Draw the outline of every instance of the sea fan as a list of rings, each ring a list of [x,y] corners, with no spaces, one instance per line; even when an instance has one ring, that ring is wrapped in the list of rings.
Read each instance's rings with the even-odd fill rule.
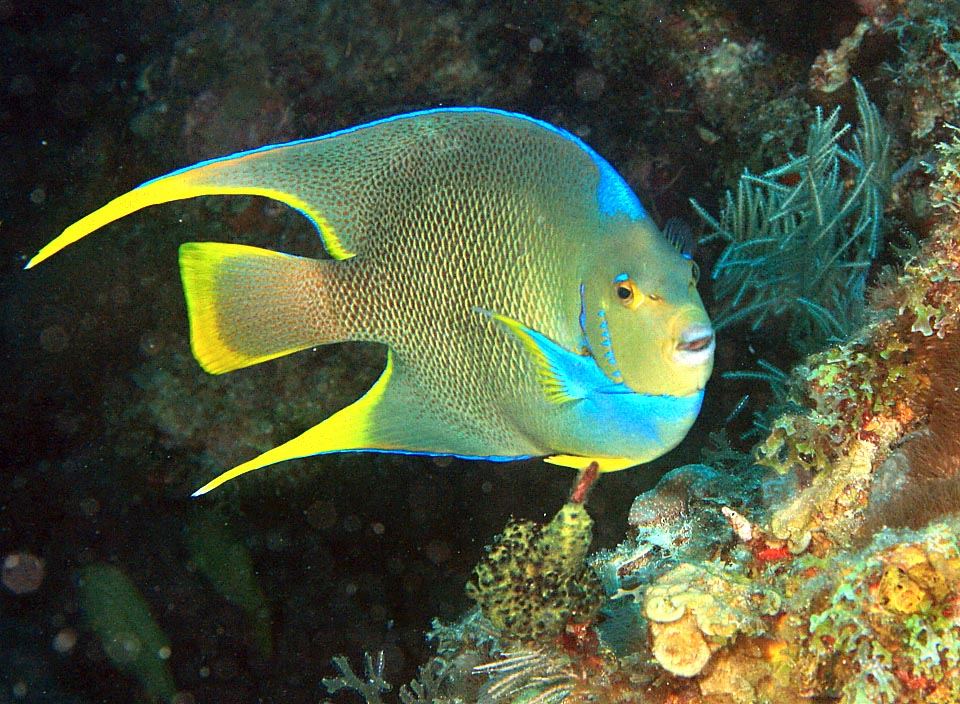
[[[825,118],[819,107],[808,134],[805,155],[791,158],[788,163],[757,176],[745,170],[734,195],[728,190],[719,220],[710,215],[695,201],[690,202],[701,217],[714,229],[705,241],[719,236],[728,243],[713,269],[716,298],[727,310],[714,318],[718,328],[738,322],[749,322],[754,331],[771,318],[788,317],[790,339],[804,351],[849,334],[861,317],[867,272],[881,245],[883,229],[883,204],[890,191],[890,137],[878,112],[859,83],[855,82],[860,123],[853,136],[851,150],[840,145],[850,126],[837,127],[839,108]]]

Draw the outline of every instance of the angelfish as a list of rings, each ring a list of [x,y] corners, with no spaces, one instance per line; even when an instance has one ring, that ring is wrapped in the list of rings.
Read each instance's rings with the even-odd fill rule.
[[[294,207],[314,223],[331,258],[320,260],[229,243],[184,243],[178,252],[193,354],[204,369],[217,375],[319,345],[350,340],[380,343],[389,348],[386,369],[364,396],[304,433],[220,475],[194,493],[200,495],[245,472],[285,460],[332,452],[373,451],[453,456],[500,461],[537,457],[580,470],[597,461],[600,471],[615,471],[650,461],[678,445],[696,419],[713,363],[714,333],[697,291],[695,265],[681,244],[664,237],[618,171],[579,138],[558,127],[524,115],[483,108],[442,108],[403,114],[313,138],[260,148],[196,164],[147,182],[74,223],[29,261],[28,269],[108,223],[147,206],[198,196],[233,194],[263,195]]]

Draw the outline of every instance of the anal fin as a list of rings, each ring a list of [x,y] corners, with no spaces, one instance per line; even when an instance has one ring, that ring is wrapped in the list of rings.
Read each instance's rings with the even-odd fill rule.
[[[393,370],[392,353],[388,353],[386,368],[376,383],[360,399],[294,438],[246,462],[223,473],[194,492],[191,496],[200,496],[245,473],[287,460],[334,452],[374,449],[387,450],[396,449],[384,445],[375,438],[376,429],[372,416],[373,412],[381,402],[388,387]]]
[[[534,454],[520,451],[493,454],[485,451],[483,438],[462,435],[439,415],[418,415],[416,403],[422,396],[408,375],[409,370],[392,351],[388,351],[386,368],[376,383],[359,399],[298,436],[220,475],[196,491],[192,496],[199,496],[242,474],[287,460],[338,452],[383,452],[418,455],[449,456],[496,461],[505,461],[530,458]]]

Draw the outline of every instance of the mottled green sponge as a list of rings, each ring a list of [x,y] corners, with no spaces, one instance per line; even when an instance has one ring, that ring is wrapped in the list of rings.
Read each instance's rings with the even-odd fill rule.
[[[582,504],[566,503],[546,527],[524,519],[511,521],[475,568],[473,578],[466,586],[467,595],[477,601],[485,617],[506,636],[524,640],[532,640],[560,635],[568,624],[590,622],[596,615],[601,605],[603,593],[600,581],[596,574],[585,562],[592,537],[592,520]]]

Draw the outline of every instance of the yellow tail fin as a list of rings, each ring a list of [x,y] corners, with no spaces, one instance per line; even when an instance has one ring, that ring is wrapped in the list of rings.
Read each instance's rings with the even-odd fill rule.
[[[334,262],[309,259],[248,246],[222,243],[186,243],[180,247],[179,260],[189,319],[193,354],[207,372],[218,374],[244,367],[321,344],[343,340],[343,330],[329,302],[329,279],[336,275]]]

